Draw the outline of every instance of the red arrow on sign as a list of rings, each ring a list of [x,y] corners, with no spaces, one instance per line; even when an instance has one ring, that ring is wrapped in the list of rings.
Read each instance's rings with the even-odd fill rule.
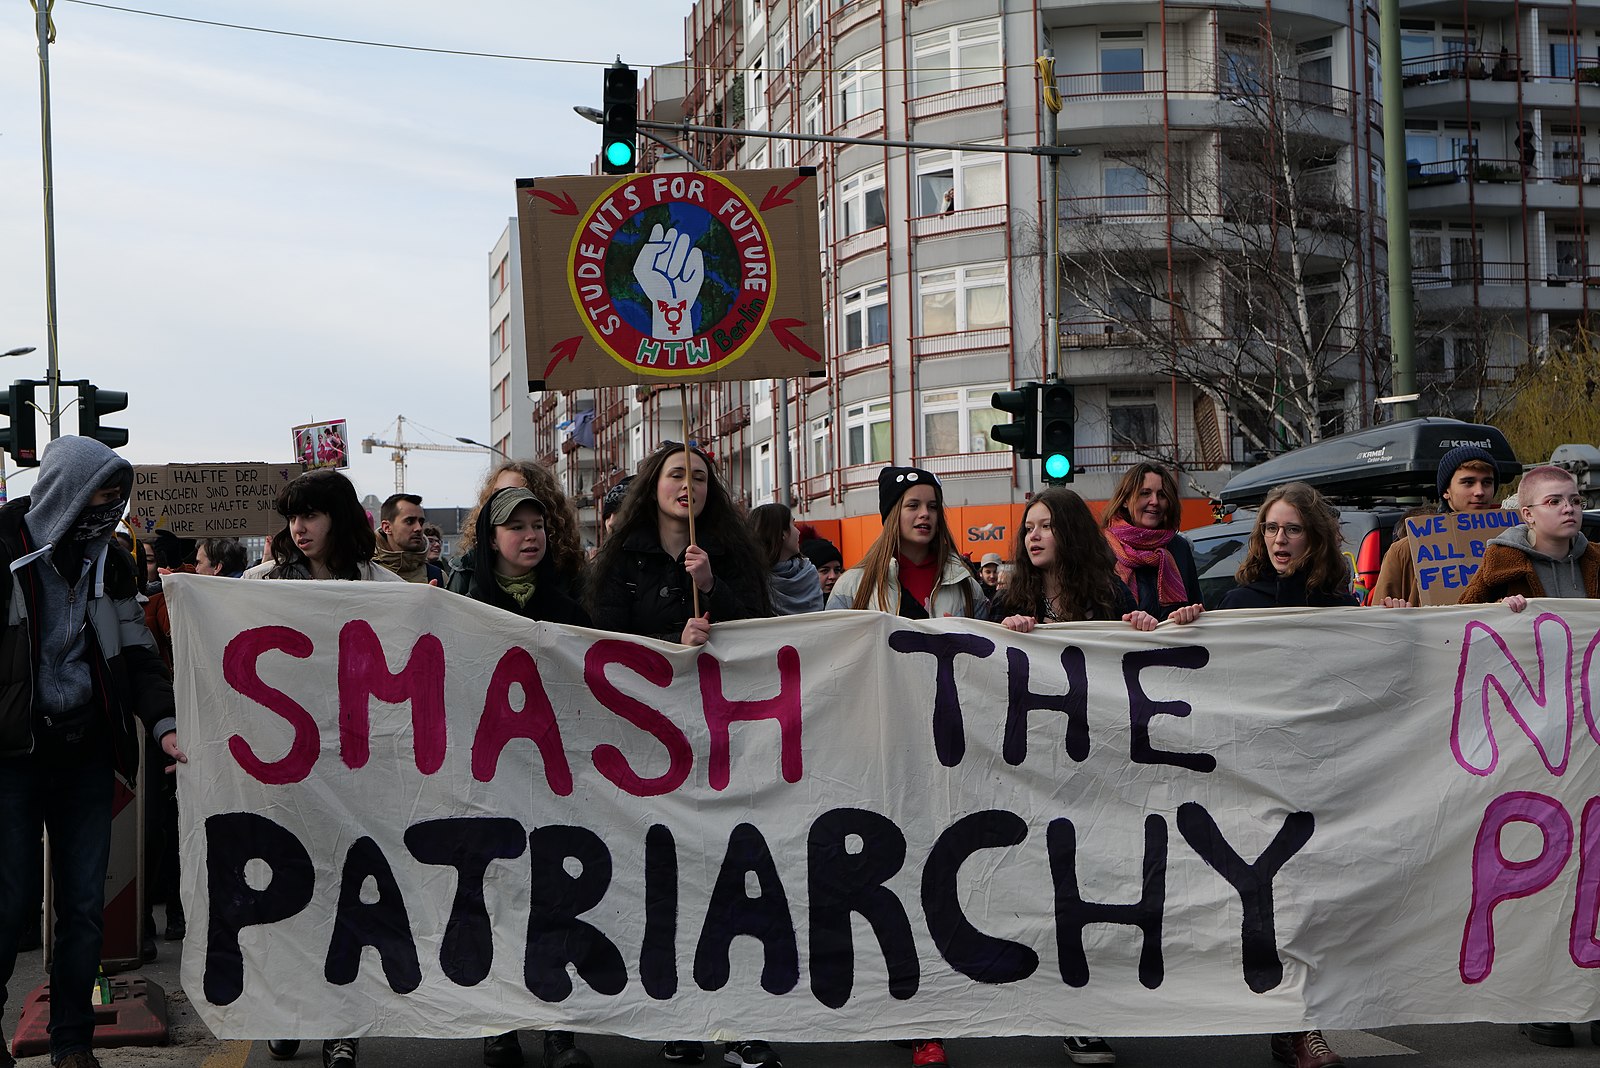
[[[780,189],[776,185],[770,188],[763,198],[760,209],[763,213],[777,207],[793,203],[788,194],[792,192],[806,181],[809,175],[802,175]]]
[[[558,365],[565,360],[575,360],[581,341],[581,336],[575,336],[559,342],[549,350],[555,355],[545,369],[543,377],[547,380]]]
[[[552,205],[551,212],[560,215],[578,215],[578,207],[569,193],[557,194],[542,190],[534,189],[530,191],[532,195],[548,201]]]
[[[822,355],[793,333],[795,329],[805,327],[805,322],[790,318],[771,321],[769,325],[771,331],[778,342],[784,349],[798,354],[814,362],[822,362]]]

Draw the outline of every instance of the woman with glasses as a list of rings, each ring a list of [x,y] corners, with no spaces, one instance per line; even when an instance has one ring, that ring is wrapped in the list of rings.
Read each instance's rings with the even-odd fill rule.
[[[1360,599],[1351,591],[1349,569],[1340,547],[1339,513],[1311,486],[1301,482],[1275,487],[1263,502],[1250,537],[1246,559],[1235,574],[1239,585],[1224,595],[1220,609],[1288,607],[1334,607],[1358,605]],[[1334,1052],[1319,1029],[1303,1032],[1274,1034],[1269,1041],[1272,1058],[1293,1068],[1343,1068],[1343,1060]]]
[[[1352,606],[1360,603],[1350,586],[1349,569],[1342,551],[1338,512],[1311,485],[1296,482],[1275,487],[1264,500],[1251,533],[1246,558],[1236,573],[1237,587],[1224,594],[1219,608],[1319,607]]]

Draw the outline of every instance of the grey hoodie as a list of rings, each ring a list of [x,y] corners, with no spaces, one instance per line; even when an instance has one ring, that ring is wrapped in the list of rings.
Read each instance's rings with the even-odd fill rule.
[[[1581,531],[1575,534],[1571,548],[1565,556],[1555,557],[1533,548],[1530,541],[1531,531],[1525,524],[1508,529],[1491,540],[1489,544],[1513,548],[1528,556],[1546,596],[1583,598],[1587,596],[1580,567],[1578,562],[1588,547],[1588,541]]]
[[[38,671],[34,699],[36,713],[51,717],[84,707],[94,695],[87,635],[89,600],[103,578],[104,560],[113,531],[108,529],[82,547],[84,564],[71,584],[58,570],[56,551],[65,546],[74,523],[101,487],[114,482],[121,484],[124,506],[132,493],[133,473],[130,463],[95,439],[70,435],[51,442],[45,449],[24,522],[33,550],[54,549],[33,559],[21,558],[34,570],[40,585]]]

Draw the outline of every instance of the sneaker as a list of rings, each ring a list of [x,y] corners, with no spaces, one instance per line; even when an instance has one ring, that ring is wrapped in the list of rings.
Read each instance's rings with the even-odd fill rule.
[[[67,1054],[54,1064],[54,1068],[101,1068],[92,1051],[84,1050]]]
[[[516,1031],[483,1039],[483,1063],[490,1068],[517,1068],[525,1062]]]
[[[1272,1058],[1293,1068],[1344,1068],[1344,1061],[1329,1047],[1320,1029],[1296,1033],[1280,1033],[1272,1036],[1270,1046]]]
[[[946,1066],[948,1062],[942,1040],[926,1040],[912,1043],[912,1065],[916,1068],[926,1068],[926,1066]]]
[[[663,1044],[660,1050],[660,1056],[665,1060],[677,1063],[692,1064],[699,1064],[705,1059],[705,1050],[704,1043],[699,1041],[670,1041]]]
[[[742,1042],[728,1043],[725,1048],[723,1062],[736,1068],[781,1068],[781,1062],[775,1051],[764,1041],[755,1040]]]
[[[1563,1022],[1546,1022],[1521,1024],[1519,1030],[1533,1042],[1544,1046],[1565,1048],[1573,1046],[1575,1042],[1574,1035],[1570,1024]]]
[[[1066,1055],[1074,1064],[1085,1065],[1107,1065],[1116,1063],[1116,1054],[1104,1039],[1094,1036],[1069,1036],[1063,1039],[1063,1045]]]
[[[543,1033],[543,1068],[591,1068],[593,1061],[587,1053],[577,1047],[574,1033],[570,1031],[554,1030]]]
[[[293,1058],[297,1054],[301,1041],[292,1039],[276,1039],[267,1041],[269,1055],[275,1060],[285,1060]]]
[[[324,1040],[322,1048],[322,1056],[323,1068],[357,1068],[359,1052],[358,1039],[337,1039],[335,1040]]]

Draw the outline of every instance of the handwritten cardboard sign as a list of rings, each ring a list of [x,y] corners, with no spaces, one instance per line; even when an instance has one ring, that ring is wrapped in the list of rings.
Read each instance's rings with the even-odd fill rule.
[[[814,168],[517,180],[528,390],[566,390],[608,385],[795,377],[822,373],[826,348],[821,308],[817,182]]]
[[[1409,517],[1405,521],[1413,561],[1419,581],[1421,604],[1427,606],[1456,604],[1478,569],[1487,543],[1505,530],[1521,523],[1519,514],[1513,509],[1495,509],[1485,512],[1457,512]]]
[[[136,465],[130,519],[142,534],[163,528],[185,538],[267,536],[282,528],[285,522],[273,506],[283,486],[302,471],[296,464],[220,463],[206,464]]]

